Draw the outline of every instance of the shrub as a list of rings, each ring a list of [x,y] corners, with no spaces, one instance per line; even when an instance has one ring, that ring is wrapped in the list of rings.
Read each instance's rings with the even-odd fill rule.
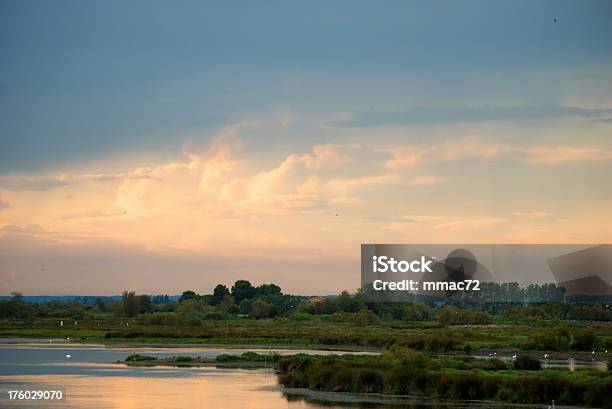
[[[240,357],[236,355],[226,354],[220,354],[214,359],[219,362],[232,362],[239,361],[240,359]]]
[[[424,354],[401,346],[393,346],[383,352],[382,357],[383,360],[394,365],[404,366],[410,368],[423,368],[427,367],[429,360]]]
[[[536,358],[532,357],[528,355],[521,355],[515,359],[514,364],[514,368],[520,370],[541,370],[541,365],[540,361]]]
[[[358,392],[373,393],[382,393],[384,386],[384,377],[382,371],[378,370],[364,368],[358,371],[357,376]]]
[[[312,319],[312,315],[308,313],[299,312],[295,312],[291,314],[290,313],[289,319],[295,321],[308,321]]]
[[[595,348],[597,344],[597,337],[594,331],[590,328],[576,330],[574,334],[574,338],[572,346],[572,349],[580,351],[587,351],[591,350]]]
[[[133,355],[129,355],[125,360],[127,362],[147,361],[152,361],[156,359],[155,357],[137,354],[131,354]]]
[[[425,321],[432,320],[435,316],[433,308],[424,303],[420,302],[415,304],[409,303],[405,303],[403,310],[404,319],[408,321]]]
[[[502,370],[509,369],[505,362],[499,359],[495,358],[487,361],[483,369],[488,370]]]

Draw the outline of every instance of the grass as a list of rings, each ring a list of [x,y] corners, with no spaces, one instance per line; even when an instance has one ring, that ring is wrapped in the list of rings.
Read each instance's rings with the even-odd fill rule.
[[[136,354],[132,354],[127,357],[125,361],[128,362],[151,361],[153,361],[157,358],[151,356]]]
[[[62,328],[0,328],[0,337],[27,337],[56,338],[94,338],[103,339],[107,331],[87,328],[70,329]]]
[[[550,403],[553,399],[560,405],[582,405],[610,408],[612,404],[608,397],[612,395],[612,376],[609,372],[599,372],[591,370],[573,372],[565,371],[530,371],[510,369],[509,365],[492,365],[484,360],[428,358],[418,352],[395,348],[378,357],[362,357],[358,358],[342,356],[330,357],[295,356],[282,358],[279,363],[282,385],[291,388],[305,388],[329,392],[371,393],[391,395],[412,395],[454,400],[492,400],[504,402],[534,404]]]
[[[138,325],[137,320],[128,326],[112,320],[100,322],[82,322],[75,328],[57,327],[57,322],[15,323],[0,323],[0,337],[50,337],[80,339],[111,344],[126,343],[151,344],[262,345],[276,346],[363,349],[383,349],[393,345],[400,345],[423,351],[438,352],[461,350],[468,344],[472,351],[487,349],[523,348],[535,337],[553,329],[523,325],[505,326],[440,327],[431,323],[411,323],[389,322],[372,325],[318,321],[298,321],[286,319],[251,320],[237,319],[225,321],[209,321],[197,326],[152,326]],[[590,325],[603,348],[612,349],[612,325]],[[538,344],[529,349],[539,349]]]

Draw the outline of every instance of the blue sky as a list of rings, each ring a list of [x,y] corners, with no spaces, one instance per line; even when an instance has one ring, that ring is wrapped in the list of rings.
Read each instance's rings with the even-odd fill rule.
[[[16,290],[33,293],[121,292],[127,285],[140,292],[178,292],[190,286],[203,291],[217,283],[246,278],[258,283],[274,280],[292,292],[325,293],[357,287],[360,243],[468,242],[535,243],[595,243],[610,242],[612,151],[612,3],[608,1],[191,1],[4,1],[0,5],[0,294]]]
[[[611,3],[604,1],[502,1],[366,2],[349,1],[281,2],[180,2],[3,1],[0,16],[0,144],[0,173],[60,167],[67,161],[90,159],[119,152],[157,150],[177,153],[185,134],[238,121],[253,115],[280,111],[306,115],[322,121],[337,112],[400,111],[422,107],[451,107],[491,105],[542,105],[554,111],[580,85],[578,93],[596,99],[610,93],[610,76],[602,77],[602,67],[609,68],[612,57]],[[514,119],[512,112],[500,112],[497,119]],[[435,112],[428,120],[436,123]]]

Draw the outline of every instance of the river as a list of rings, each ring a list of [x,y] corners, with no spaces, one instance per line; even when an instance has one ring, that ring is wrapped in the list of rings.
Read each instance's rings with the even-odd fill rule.
[[[186,356],[214,357],[222,353],[239,354],[248,350],[263,353],[291,354],[301,352],[320,354],[328,354],[332,351],[235,348],[196,347],[182,348],[126,347],[107,347],[103,345],[80,344],[43,340],[0,340],[0,408],[115,408],[119,409],[180,408],[218,408],[263,409],[290,408],[294,409],[353,408],[455,408],[474,407],[474,403],[469,404],[437,402],[421,398],[417,400],[408,400],[392,405],[374,402],[358,403],[364,396],[345,394],[306,394],[302,391],[284,391],[279,386],[277,377],[271,369],[226,369],[211,367],[187,368],[159,367],[131,367],[117,362],[134,353],[159,357]],[[61,390],[65,398],[60,401],[38,401],[8,400],[8,390]],[[330,403],[329,399],[339,399],[344,402]]]

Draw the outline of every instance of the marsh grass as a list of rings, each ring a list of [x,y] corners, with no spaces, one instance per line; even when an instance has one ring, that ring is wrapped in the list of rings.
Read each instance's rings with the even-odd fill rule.
[[[379,357],[364,357],[357,359],[342,357],[313,357],[295,356],[281,359],[279,365],[281,383],[286,387],[303,388],[331,392],[375,393],[391,395],[412,395],[454,400],[492,400],[525,404],[547,403],[554,399],[560,405],[585,405],[597,407],[612,407],[612,377],[609,372],[583,371],[574,372],[564,371],[535,371],[513,370],[503,363],[488,363],[473,359],[441,358],[428,358],[414,351],[398,348]]]

